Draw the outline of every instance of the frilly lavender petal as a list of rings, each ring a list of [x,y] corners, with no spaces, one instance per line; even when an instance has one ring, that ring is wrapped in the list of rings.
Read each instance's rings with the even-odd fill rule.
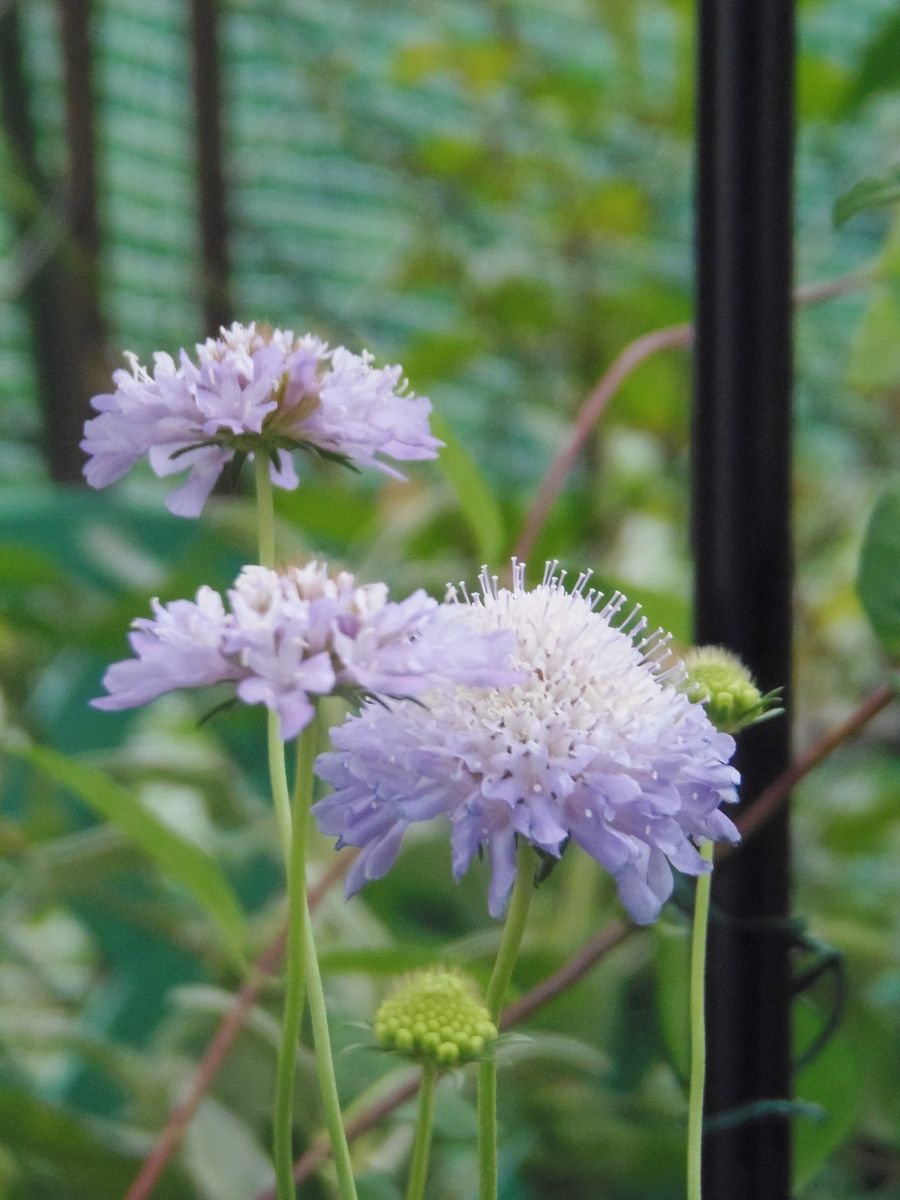
[[[695,876],[710,869],[695,848],[694,839],[738,839],[737,831],[719,807],[735,800],[738,775],[731,765],[734,739],[715,730],[702,708],[681,692],[682,668],[669,656],[667,635],[647,632],[646,620],[618,594],[604,604],[582,574],[570,593],[563,586],[564,575],[549,563],[541,585],[526,590],[523,564],[514,564],[514,586],[508,590],[482,572],[480,593],[445,604],[447,657],[460,670],[466,661],[466,636],[513,634],[518,647],[510,663],[521,675],[514,684],[482,691],[470,686],[479,672],[423,693],[419,705],[401,699],[385,707],[370,703],[331,733],[335,750],[319,757],[316,770],[335,790],[313,808],[322,831],[363,849],[363,863],[348,880],[349,892],[382,873],[409,825],[442,814],[451,820],[453,873],[459,878],[479,850],[487,851],[493,871],[488,906],[495,917],[505,908],[515,875],[515,838],[522,835],[547,854],[557,855],[571,838],[615,877],[622,901],[638,923],[653,922],[672,889],[672,867]]]
[[[442,444],[429,433],[429,400],[409,394],[399,366],[376,368],[370,354],[355,355],[341,346],[333,350],[311,333],[297,338],[292,331],[236,324],[196,347],[196,362],[182,349],[177,362],[169,354],[156,353],[151,370],[141,365],[133,354],[127,354],[129,369],[114,372],[115,392],[96,396],[91,402],[99,415],[87,422],[81,447],[89,457],[84,469],[88,483],[96,489],[110,485],[145,456],[158,477],[190,471],[188,482],[170,495],[166,505],[179,516],[198,516],[224,467],[237,454],[262,454],[273,460],[269,473],[275,486],[293,490],[299,482],[289,451],[304,446],[403,478],[384,459],[403,461],[434,458]]]
[[[349,572],[330,573],[325,563],[315,562],[279,571],[256,565],[243,568],[226,600],[207,586],[199,590],[195,601],[180,600],[167,605],[153,601],[154,618],[135,620],[130,640],[135,657],[110,666],[103,681],[109,694],[93,703],[106,710],[135,707],[177,688],[233,682],[238,699],[247,704],[262,704],[278,714],[283,738],[293,738],[311,721],[314,711],[313,697],[337,691],[413,695],[450,681],[482,682],[488,687],[519,678],[507,665],[516,637],[502,631],[472,632],[458,612],[450,615],[421,590],[400,603],[391,601],[384,583],[359,584]],[[453,626],[459,623],[468,643],[456,662],[447,661],[448,646],[455,645],[461,634]],[[414,819],[422,819],[422,799],[413,804]],[[373,870],[388,859],[386,853],[374,856]]]
[[[104,685],[110,694],[92,702],[98,709],[117,710],[140,706],[165,693],[183,687],[203,686],[240,678],[240,668],[223,653],[223,637],[230,618],[226,612],[220,594],[207,587],[200,587],[195,601],[178,600],[166,606],[152,600],[153,619],[140,618],[135,621],[129,640],[136,657],[111,665],[104,676]]]

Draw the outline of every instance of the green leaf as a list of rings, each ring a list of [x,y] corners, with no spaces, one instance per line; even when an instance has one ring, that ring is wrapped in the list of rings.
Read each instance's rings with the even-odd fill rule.
[[[561,1034],[542,1031],[536,1031],[525,1035],[505,1034],[497,1044],[496,1055],[498,1063],[519,1063],[537,1060],[560,1066],[568,1073],[575,1072],[579,1074],[598,1075],[609,1069],[610,1061],[605,1054],[582,1039]]]
[[[167,876],[187,889],[219,926],[228,949],[243,963],[243,949],[245,942],[245,918],[236,895],[218,864],[202,850],[176,833],[140,803],[135,796],[95,767],[66,757],[48,747],[7,744],[7,749],[30,764],[50,779],[71,791],[99,815],[117,826],[156,863]]]
[[[864,179],[858,182],[835,201],[832,214],[835,226],[839,227],[857,213],[869,210],[885,208],[900,202],[900,165],[894,165],[881,175]]]
[[[900,385],[900,293],[894,288],[882,287],[876,291],[854,334],[847,374],[847,384],[861,391],[876,392],[894,389]]]
[[[23,1170],[33,1169],[33,1164],[41,1164],[35,1177],[46,1180],[46,1171],[52,1172],[62,1184],[59,1193],[72,1200],[95,1200],[99,1197],[123,1196],[131,1184],[140,1164],[140,1158],[126,1150],[125,1131],[99,1123],[83,1121],[64,1108],[42,1102],[24,1091],[3,1087],[0,1091],[0,1142],[10,1146]],[[159,1200],[186,1200],[190,1193],[183,1183],[183,1176],[176,1180],[171,1171],[160,1181]]]
[[[857,587],[863,607],[880,642],[889,656],[900,657],[900,479],[885,491],[876,504],[869,521],[862,545]]]
[[[11,541],[2,541],[0,545],[0,581],[5,589],[10,588],[16,589],[39,586],[47,584],[67,585],[66,575],[50,555],[38,549]]]
[[[433,414],[431,421],[434,434],[446,443],[436,463],[456,494],[460,508],[470,528],[481,559],[487,563],[493,563],[502,552],[505,540],[505,532],[503,518],[496,500],[479,467],[455,436],[444,419],[437,414]]]
[[[366,1173],[356,1179],[358,1200],[402,1200],[402,1193],[393,1181],[382,1174]]]
[[[844,1030],[839,1030],[817,1057],[798,1072],[795,1082],[795,1093],[799,1101],[819,1106],[825,1113],[824,1120],[798,1118],[794,1123],[794,1193],[799,1194],[836,1148],[840,1146],[853,1129],[860,1099],[860,1081],[856,1055]],[[801,1000],[794,1008],[794,1034],[797,1053],[802,1054],[820,1028],[823,1017],[812,1004]]]
[[[880,91],[893,89],[900,85],[900,14],[893,15],[876,33],[866,46],[852,85],[844,100],[841,115],[847,116],[860,106],[869,96]]]

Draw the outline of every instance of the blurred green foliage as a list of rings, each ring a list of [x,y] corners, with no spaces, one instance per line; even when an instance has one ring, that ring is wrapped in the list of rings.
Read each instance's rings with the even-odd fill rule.
[[[447,0],[439,5],[229,0],[222,10],[228,184],[235,290],[240,319],[268,319],[401,359],[416,390],[432,395],[447,451],[404,485],[346,478],[336,467],[278,498],[282,554],[323,552],[401,590],[472,577],[483,559],[501,564],[580,400],[615,354],[633,337],[690,317],[693,6],[681,0]],[[201,583],[224,587],[255,556],[251,505],[241,497],[219,498],[199,523],[169,517],[159,486],[140,471],[102,495],[55,489],[47,481],[21,274],[34,243],[16,244],[8,212],[0,207],[0,253],[13,266],[0,299],[0,720],[45,748],[5,755],[0,763],[0,1194],[10,1200],[112,1200],[123,1194],[243,977],[235,956],[257,954],[280,927],[279,859],[264,776],[263,721],[258,711],[226,712],[205,725],[193,697],[170,697],[134,714],[99,714],[86,705],[150,595],[189,596]],[[800,7],[797,276],[803,282],[870,270],[874,280],[797,317],[797,739],[800,745],[848,714],[897,652],[896,485],[873,517],[855,591],[864,528],[876,498],[896,470],[900,394],[900,220],[895,207],[872,207],[890,184],[885,172],[900,133],[898,18],[889,0],[806,0]],[[504,1200],[604,1194],[609,1200],[673,1200],[679,1196],[685,1118],[685,917],[677,903],[529,1022],[501,1075]],[[889,716],[835,756],[796,795],[797,908],[812,933],[845,957],[849,996],[836,1035],[797,1078],[798,1194],[806,1200],[900,1198],[900,789]],[[96,3],[104,297],[112,369],[120,348],[171,350],[200,338],[192,145],[184,5],[126,0]],[[650,358],[623,386],[583,455],[532,556],[593,567],[684,640],[690,637],[687,523],[690,362],[681,350]],[[403,855],[397,870],[350,904],[329,894],[318,917],[341,1083],[347,1101],[397,1073],[354,1024],[371,1019],[389,974],[444,956],[484,977],[498,932],[485,915],[483,872],[452,884],[442,830],[423,833]],[[243,1200],[267,1183],[278,982],[266,990],[189,1131],[157,1194]],[[542,887],[516,979],[521,991],[559,965],[617,911],[609,882],[573,852]],[[23,5],[33,108],[46,172],[59,178],[63,154],[62,82],[53,6],[48,0]],[[434,1200],[472,1194],[472,1079],[441,1089]],[[355,1144],[362,1194],[374,1200],[401,1196],[410,1108]],[[798,1009],[798,1041],[807,1046],[831,1011],[830,981],[823,977]],[[315,1090],[298,1074],[298,1146],[320,1125]],[[832,225],[832,205],[862,179],[881,179],[882,191],[854,199],[845,226]],[[0,170],[15,185],[8,149],[0,142]],[[325,841],[315,841],[317,872],[331,860]],[[329,1194],[327,1169],[309,1197]]]

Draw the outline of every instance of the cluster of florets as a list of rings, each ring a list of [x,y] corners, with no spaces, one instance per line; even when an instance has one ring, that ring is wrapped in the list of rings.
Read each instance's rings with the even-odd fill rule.
[[[382,1002],[376,1014],[374,1027],[376,1036],[382,1045],[419,1061],[431,1061],[442,1067],[451,1067],[480,1057],[497,1036],[497,1030],[472,980],[458,973],[439,969],[428,969],[413,974],[390,996]]]
[[[394,703],[385,708],[370,704],[331,732],[335,751],[319,757],[317,770],[335,791],[313,807],[320,829],[362,849],[347,878],[348,894],[390,869],[409,825],[441,815],[450,820],[453,872],[458,879],[478,852],[487,850],[492,869],[488,908],[495,917],[503,912],[516,875],[516,838],[525,837],[545,854],[556,858],[572,839],[614,876],[622,900],[637,923],[654,921],[673,886],[672,866],[695,876],[710,869],[695,847],[695,839],[737,839],[737,830],[719,806],[736,799],[737,772],[728,764],[734,750],[733,738],[715,729],[702,708],[679,690],[684,670],[670,659],[663,633],[648,633],[636,607],[623,616],[624,598],[617,594],[604,604],[583,574],[569,593],[552,563],[538,588],[526,590],[522,564],[515,564],[513,588],[502,588],[483,571],[480,593],[456,605],[473,634],[513,632],[518,647],[511,664],[520,672],[519,683],[483,692],[464,685],[430,689],[422,694],[422,704]]]
[[[686,695],[693,701],[702,705],[713,724],[720,730],[730,733],[736,733],[767,716],[777,715],[781,689],[764,694],[757,687],[750,672],[736,655],[718,646],[704,646],[688,650],[683,659],[686,675],[683,687]]]
[[[182,516],[198,516],[223,469],[233,460],[261,454],[270,461],[271,480],[279,487],[293,490],[299,482],[291,455],[298,448],[401,477],[383,458],[405,461],[434,458],[441,443],[429,433],[429,400],[407,392],[400,366],[376,368],[368,351],[358,355],[342,347],[331,349],[311,333],[298,338],[291,331],[237,323],[196,347],[196,361],[182,348],[177,363],[168,353],[156,352],[152,372],[141,365],[133,354],[126,354],[131,369],[114,372],[115,392],[94,397],[91,403],[100,415],[86,423],[82,447],[89,456],[84,472],[90,485],[101,489],[122,476],[144,455],[160,478],[189,469],[189,479],[166,498],[170,511]]]
[[[501,685],[517,677],[503,666],[514,646],[514,636],[500,632],[477,635],[449,606],[441,605],[420,590],[401,602],[390,602],[385,584],[360,585],[349,572],[330,573],[325,563],[313,562],[279,572],[260,566],[246,566],[225,599],[210,587],[200,587],[194,601],[178,600],[167,605],[153,600],[154,618],[135,620],[130,640],[135,657],[111,665],[103,679],[109,695],[94,701],[96,708],[121,709],[137,706],[173,689],[231,682],[241,702],[264,705],[278,713],[283,738],[294,737],[313,717],[312,696],[340,690],[370,695],[411,696],[442,683],[465,681],[473,687]]]

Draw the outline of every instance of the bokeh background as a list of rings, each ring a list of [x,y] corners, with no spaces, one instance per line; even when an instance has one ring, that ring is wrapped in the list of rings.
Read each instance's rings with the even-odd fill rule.
[[[450,450],[399,485],[327,468],[277,500],[284,554],[325,554],[402,591],[473,576],[483,560],[502,565],[583,398],[619,351],[640,334],[691,319],[694,4],[673,0],[442,0],[441,4],[346,0],[121,0],[0,3],[0,720],[76,763],[101,768],[189,845],[214,858],[247,913],[247,948],[261,951],[282,921],[278,852],[266,789],[261,712],[231,712],[200,726],[203,701],[171,696],[138,713],[110,716],[86,705],[150,595],[188,596],[203,582],[223,588],[255,553],[253,507],[240,493],[218,495],[200,522],[168,516],[160,483],[141,469],[102,495],[80,488],[79,426],[126,348],[141,356],[194,343],[226,319],[270,321],[401,362],[415,390],[431,397]],[[221,931],[227,919],[155,866],[143,841],[67,786],[5,754],[0,768],[0,1194],[10,1200],[110,1200],[124,1195],[241,979]],[[850,713],[884,677],[884,664],[855,592],[857,558],[869,509],[897,467],[900,376],[900,222],[888,206],[834,225],[834,201],[896,160],[900,143],[900,18],[890,0],[804,0],[799,6],[795,273],[799,284],[839,281],[831,298],[799,308],[796,323],[796,743],[802,747]],[[800,787],[795,797],[796,911],[820,954],[839,965],[797,1002],[798,1056],[828,1027],[827,1045],[798,1073],[796,1192],[806,1200],[900,1198],[900,780],[895,719],[887,712]],[[658,927],[631,938],[531,1021],[501,1074],[503,1200],[603,1195],[612,1200],[672,1200],[680,1195],[685,1106],[685,894],[671,903]],[[650,618],[690,642],[689,468],[690,355],[680,348],[652,355],[621,387],[578,460],[530,558],[557,557],[642,601]],[[485,977],[498,936],[485,913],[483,871],[452,885],[444,829],[420,834],[389,877],[349,904],[333,890],[318,914],[343,1092],[348,1100],[400,1069],[361,1030],[395,972],[445,954]],[[247,1200],[265,1186],[279,989],[268,987],[154,1194],[172,1199]],[[516,986],[521,990],[558,966],[618,913],[610,882],[572,852],[539,892]],[[441,1095],[431,1195],[437,1200],[472,1193],[473,1080],[464,1076]],[[412,1122],[404,1109],[356,1145],[362,1197],[400,1197]],[[298,1146],[320,1126],[314,1089],[300,1084]],[[307,1194],[329,1195],[327,1169]],[[316,842],[317,873],[334,852]]]

